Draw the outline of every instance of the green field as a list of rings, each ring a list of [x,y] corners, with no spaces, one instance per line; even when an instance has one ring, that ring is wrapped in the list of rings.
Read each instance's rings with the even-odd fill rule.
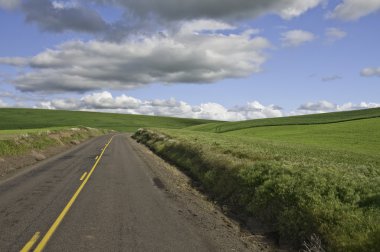
[[[166,129],[156,129],[141,131],[135,134],[136,138],[147,145],[160,155],[185,170],[195,179],[219,202],[230,206],[234,211],[257,217],[274,228],[282,240],[288,241],[296,247],[313,234],[318,234],[328,251],[380,251],[380,117],[380,109],[357,111],[249,121],[229,123],[214,123],[195,126],[180,130]]]
[[[81,126],[97,128],[110,129],[119,131],[132,132],[142,127],[171,128],[182,128],[211,122],[213,121],[208,120],[186,119],[170,117],[165,117],[138,115],[114,114],[108,113],[86,112],[51,110],[29,109],[7,108],[0,108],[0,130],[25,129],[34,129],[56,127],[72,127]]]
[[[6,137],[29,133],[28,144],[34,149],[39,149],[51,142],[44,132],[48,131],[64,131],[69,128],[82,126],[131,132],[141,128],[151,128],[136,132],[134,136],[137,140],[145,144],[162,157],[175,164],[200,183],[215,201],[227,206],[234,212],[246,216],[255,216],[265,223],[279,236],[281,241],[286,241],[297,248],[314,233],[319,237],[327,251],[380,251],[380,109],[374,109],[280,118],[253,120],[241,122],[223,122],[165,117],[84,112],[20,109],[0,109],[0,155],[3,148],[3,154],[25,151],[19,147],[20,140],[11,144]],[[41,144],[33,138],[42,139]]]
[[[277,126],[294,125],[300,125],[323,124],[327,124],[341,122],[351,121],[369,118],[373,118],[380,117],[380,108],[373,108],[375,109],[360,110],[343,112],[339,112],[307,115],[287,117],[274,118],[251,120],[240,122],[218,122],[190,127],[187,129],[192,130],[210,132],[222,133],[224,132],[238,130],[255,127]]]

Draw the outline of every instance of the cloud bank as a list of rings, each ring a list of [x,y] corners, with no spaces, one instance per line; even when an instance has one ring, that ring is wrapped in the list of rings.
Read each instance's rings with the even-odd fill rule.
[[[364,109],[380,107],[380,103],[376,103],[362,102],[358,104],[350,102],[339,105],[328,101],[310,102],[300,105],[297,109],[287,113],[279,105],[264,105],[257,101],[248,102],[243,106],[236,106],[231,108],[227,108],[221,104],[210,102],[197,105],[191,105],[183,101],[179,101],[174,98],[167,99],[143,100],[122,94],[118,96],[114,96],[108,91],[89,93],[79,98],[52,99],[54,100],[38,102],[34,108],[73,110],[92,111],[135,114],[189,118],[207,119],[229,121],[238,121],[263,118],[268,118],[297,115],[344,111]]]
[[[278,117],[283,115],[280,107],[273,105],[265,106],[256,101],[249,102],[244,106],[228,109],[222,105],[217,103],[204,103],[196,106],[192,106],[185,102],[177,100],[173,98],[165,100],[142,100],[122,94],[122,95],[114,97],[110,92],[105,91],[103,92],[98,92],[86,95],[78,99],[69,98],[65,99],[59,99],[41,102],[36,105],[37,108],[54,109],[75,110],[98,111],[119,113],[138,114],[160,116],[169,116],[187,118],[212,119],[216,120],[235,121],[259,118]]]
[[[380,107],[380,103],[374,103],[362,102],[358,104],[355,104],[350,102],[340,105],[327,101],[321,101],[317,102],[310,102],[303,104],[295,111],[290,114],[296,115],[320,113],[333,112],[345,111],[356,110],[373,108]]]

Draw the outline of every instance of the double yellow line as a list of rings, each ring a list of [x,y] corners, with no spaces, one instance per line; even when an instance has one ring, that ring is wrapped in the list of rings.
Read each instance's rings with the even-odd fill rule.
[[[65,207],[42,239],[39,243],[34,250],[34,252],[39,252],[43,251],[43,250],[54,233],[76,200],[82,190],[88,181],[98,164],[102,157],[105,151],[111,142],[114,136],[112,136],[103,149],[101,153],[94,164],[88,175],[84,180]],[[29,252],[33,246],[37,241],[40,235],[40,232],[37,232],[31,239],[21,250],[21,252]]]

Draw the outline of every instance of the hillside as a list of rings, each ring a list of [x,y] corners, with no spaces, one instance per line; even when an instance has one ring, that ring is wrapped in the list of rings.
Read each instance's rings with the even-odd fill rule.
[[[182,128],[212,122],[214,121],[206,120],[188,119],[169,117],[150,116],[140,115],[118,114],[106,113],[88,112],[53,110],[10,108],[2,108],[0,111],[0,130],[25,129],[47,128],[53,127],[80,126],[111,129],[119,131],[127,131],[131,132],[136,130],[141,127],[172,128]]]
[[[271,126],[299,125],[324,124],[358,120],[363,119],[380,117],[380,108],[375,108],[373,109],[359,110],[351,111],[328,113],[307,115],[275,118],[260,119],[236,122],[215,122],[207,124],[198,125],[189,127],[188,130],[222,133],[224,132],[256,127]]]

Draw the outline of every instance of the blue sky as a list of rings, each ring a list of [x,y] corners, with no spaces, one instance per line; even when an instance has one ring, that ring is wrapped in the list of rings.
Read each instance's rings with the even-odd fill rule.
[[[129,0],[105,1],[60,1],[38,0],[30,1],[0,0],[0,106],[81,110],[173,116],[227,120],[237,120],[368,108],[380,106],[380,51],[377,47],[380,43],[380,0],[361,1],[357,0],[332,1],[318,0],[287,0],[270,2],[261,0],[251,3],[241,0],[234,1],[224,0],[217,6],[213,0],[192,0],[186,5],[174,0],[163,0],[159,6],[152,0],[142,0],[138,3]]]

